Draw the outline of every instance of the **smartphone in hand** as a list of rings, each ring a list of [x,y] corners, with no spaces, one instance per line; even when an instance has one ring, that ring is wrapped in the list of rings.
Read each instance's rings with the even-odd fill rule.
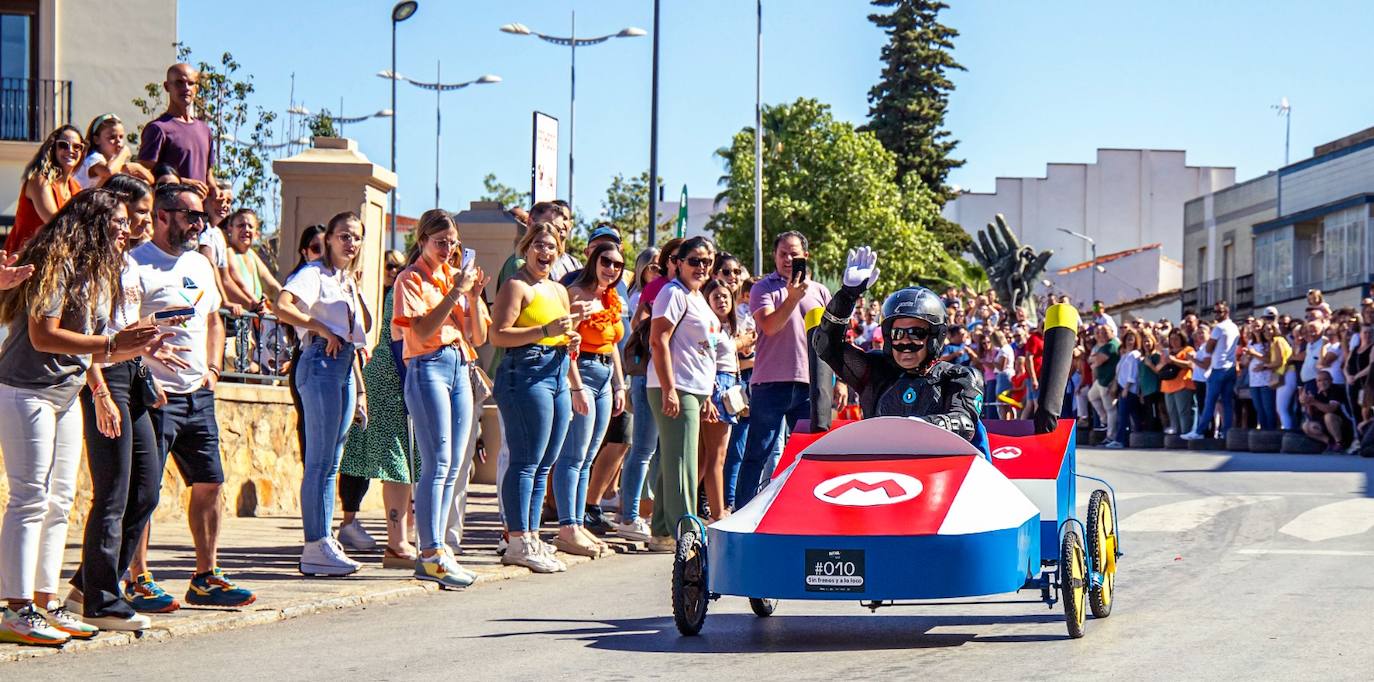
[[[464,248],[463,251],[461,263],[461,269],[466,269],[472,266],[475,261],[476,254],[474,249],[470,248]]]
[[[791,277],[792,282],[798,282],[806,280],[808,263],[807,258],[803,257],[793,257],[791,261],[792,266]]]
[[[196,313],[195,308],[191,307],[167,309],[154,313],[154,320],[159,321],[184,317],[193,317]]]

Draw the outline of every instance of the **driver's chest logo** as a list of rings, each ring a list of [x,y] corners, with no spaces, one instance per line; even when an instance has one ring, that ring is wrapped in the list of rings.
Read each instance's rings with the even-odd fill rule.
[[[908,387],[901,396],[901,400],[908,405],[914,404],[916,401],[918,396],[914,387]]]
[[[813,495],[821,501],[842,506],[874,506],[894,504],[912,499],[921,493],[923,487],[919,479],[905,474],[890,472],[875,471],[847,474],[827,479],[814,487]]]

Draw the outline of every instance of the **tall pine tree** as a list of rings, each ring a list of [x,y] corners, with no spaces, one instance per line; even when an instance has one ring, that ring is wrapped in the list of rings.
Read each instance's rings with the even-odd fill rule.
[[[890,41],[880,52],[884,66],[881,79],[869,92],[870,120],[865,129],[873,132],[883,145],[895,155],[899,180],[913,173],[944,202],[955,197],[945,180],[950,171],[963,165],[964,161],[950,156],[958,143],[943,126],[949,94],[955,88],[946,73],[965,69],[952,57],[953,41],[959,32],[938,22],[938,13],[949,6],[937,0],[872,0],[872,6],[891,9],[890,14],[872,13],[868,18],[889,35]],[[968,250],[972,239],[957,225],[942,218],[929,228],[950,253],[957,256]]]

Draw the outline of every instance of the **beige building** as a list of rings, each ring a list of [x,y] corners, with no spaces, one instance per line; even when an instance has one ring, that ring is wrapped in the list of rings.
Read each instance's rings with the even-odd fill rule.
[[[1236,311],[1247,313],[1256,305],[1254,286],[1254,248],[1253,225],[1277,217],[1277,173],[1267,174],[1194,199],[1185,205],[1182,309],[1202,312],[1204,318],[1215,302],[1226,299]]]
[[[84,131],[93,118],[108,111],[117,114],[131,131],[142,125],[146,118],[130,101],[144,94],[144,84],[163,81],[166,68],[174,61],[177,36],[177,4],[175,0],[5,0],[0,3],[0,231],[7,231],[17,208],[20,172],[37,150],[39,144],[53,128],[68,123]]]

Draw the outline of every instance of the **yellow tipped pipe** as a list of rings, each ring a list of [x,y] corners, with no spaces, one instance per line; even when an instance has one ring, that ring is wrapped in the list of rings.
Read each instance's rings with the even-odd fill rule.
[[[1079,312],[1070,304],[1060,303],[1049,306],[1046,312],[1044,322],[1044,328],[1046,332],[1055,327],[1066,327],[1076,332],[1080,322]]]
[[[824,311],[824,307],[816,307],[807,313],[804,318],[805,328],[808,332],[818,326],[821,322]]]

